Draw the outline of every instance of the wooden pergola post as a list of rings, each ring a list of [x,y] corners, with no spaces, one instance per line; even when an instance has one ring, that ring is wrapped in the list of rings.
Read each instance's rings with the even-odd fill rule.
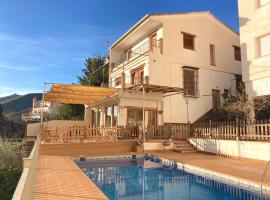
[[[112,106],[111,109],[111,127],[114,127],[114,106]]]
[[[98,127],[98,115],[99,109],[97,108],[95,112],[95,126]]]
[[[89,108],[89,123],[91,127],[92,125],[92,108]]]
[[[87,105],[84,105],[85,109],[84,110],[84,120],[86,124],[91,124],[90,117],[91,117],[90,114],[91,116],[90,110],[91,112],[91,108]]]
[[[106,124],[106,107],[102,107],[101,110],[101,125],[103,128]]]

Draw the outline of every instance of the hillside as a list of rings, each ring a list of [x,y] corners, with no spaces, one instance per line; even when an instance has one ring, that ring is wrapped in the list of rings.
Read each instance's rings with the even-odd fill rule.
[[[8,120],[7,118],[1,117],[0,118],[0,139],[1,137],[8,138],[12,137],[15,138],[20,138],[24,137],[24,136],[26,129],[26,124],[22,122],[17,122]]]
[[[38,100],[41,100],[42,98],[42,93],[31,93],[29,94],[23,95],[16,98],[7,102],[2,104],[3,110],[4,108],[4,113],[6,113],[15,112],[13,113],[21,112],[27,109],[32,107],[32,103],[33,97],[37,97]]]
[[[13,100],[17,99],[17,98],[21,96],[17,94],[13,94],[5,97],[0,97],[0,104],[6,103]]]

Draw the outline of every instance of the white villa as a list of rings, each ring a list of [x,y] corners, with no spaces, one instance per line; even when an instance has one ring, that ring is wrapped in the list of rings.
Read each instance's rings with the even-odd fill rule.
[[[110,83],[110,87],[117,88],[121,88],[117,94],[112,97],[86,105],[86,120],[94,121],[94,113],[89,110],[101,111],[101,115],[95,115],[101,126],[107,126],[111,121],[113,125],[123,126],[136,125],[142,126],[142,122],[145,121],[145,127],[152,126],[176,123],[193,123],[212,109],[215,111],[219,109],[222,104],[221,94],[230,91],[236,95],[236,83],[241,80],[241,61],[239,35],[226,25],[208,12],[195,12],[193,13],[157,14],[147,15],[143,18],[129,30],[110,47],[110,72],[109,77]],[[105,120],[111,118],[112,112],[115,120]]]
[[[270,29],[270,0],[252,0],[248,1],[244,0],[238,0],[239,8],[240,25],[241,47],[242,55],[243,59],[242,64],[243,82],[244,80],[247,90],[247,92],[251,98],[258,96],[270,95]]]

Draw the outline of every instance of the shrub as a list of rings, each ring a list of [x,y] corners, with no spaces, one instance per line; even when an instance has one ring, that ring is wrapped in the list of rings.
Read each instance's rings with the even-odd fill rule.
[[[7,140],[0,138],[0,196],[2,200],[7,200],[12,198],[15,189],[21,174],[22,170],[21,149],[21,143],[17,142],[10,142]]]

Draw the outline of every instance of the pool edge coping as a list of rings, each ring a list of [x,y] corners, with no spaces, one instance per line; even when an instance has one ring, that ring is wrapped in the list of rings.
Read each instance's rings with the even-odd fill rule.
[[[190,164],[186,164],[181,162],[168,159],[161,156],[159,156],[152,154],[148,154],[148,155],[156,157],[160,159],[163,163],[163,164],[167,164],[171,162],[171,164],[175,163],[177,165],[177,169],[179,169],[185,171],[185,172],[200,176],[220,182],[234,186],[240,188],[253,192],[260,194],[261,190],[260,188],[261,188],[260,184],[257,182],[235,176],[212,170],[207,169]],[[262,187],[263,193],[263,194],[267,196],[269,199],[270,195],[270,187],[264,186]]]

